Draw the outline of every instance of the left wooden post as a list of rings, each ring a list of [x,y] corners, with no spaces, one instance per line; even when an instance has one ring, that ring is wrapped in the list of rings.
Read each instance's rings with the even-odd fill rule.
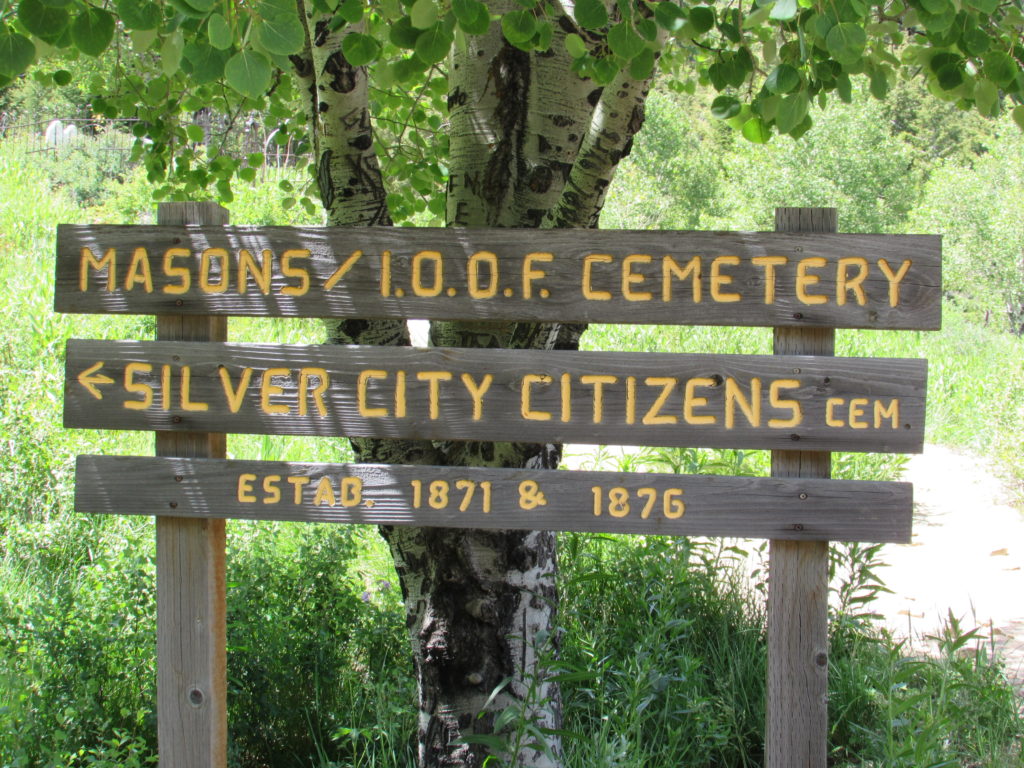
[[[225,521],[156,516],[157,586],[157,709],[159,768],[225,768],[227,748],[226,674]],[[157,339],[163,341],[226,341],[226,317],[166,315],[157,317]],[[186,432],[157,432],[155,453],[159,456],[224,458],[226,445],[225,434]],[[166,203],[158,205],[158,225],[228,224],[228,211],[215,203]]]

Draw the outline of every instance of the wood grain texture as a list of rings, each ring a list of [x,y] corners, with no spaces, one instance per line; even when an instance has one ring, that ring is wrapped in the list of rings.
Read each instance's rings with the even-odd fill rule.
[[[770,543],[768,611],[768,656],[765,759],[766,768],[825,768],[827,760],[828,606],[828,541],[797,542],[772,539]],[[772,476],[780,478],[830,478],[831,458],[828,452],[772,450]],[[824,356],[834,355],[835,334],[833,330],[776,328],[774,332],[774,352],[778,355],[806,354]],[[776,230],[829,233],[837,229],[836,209],[781,208],[776,210]]]
[[[583,531],[615,533],[749,537],[811,541],[828,540],[909,542],[912,501],[910,484],[900,483],[630,473],[386,465],[305,463],[166,458],[80,456],[76,476],[76,511],[109,514],[154,514],[218,518],[505,529]]]
[[[923,436],[926,363],[919,360],[502,350],[498,349],[399,348],[86,341],[68,342],[64,423],[69,427],[447,439],[786,449],[794,444],[838,451],[920,452]],[[880,413],[898,399],[898,419]],[[742,412],[736,393],[750,401],[751,417]],[[471,387],[482,387],[491,377],[477,404]],[[111,383],[85,386],[99,374]],[[567,377],[569,398],[563,402],[563,376]],[[404,406],[397,405],[399,385],[404,389]],[[781,382],[772,405],[772,382]],[[801,422],[790,426],[798,405]],[[635,392],[635,408],[629,408],[631,386]],[[759,380],[760,397],[754,397],[754,379]],[[430,389],[438,390],[432,412]],[[731,412],[733,428],[724,427]]]
[[[157,578],[157,709],[158,747],[161,768],[225,768],[227,760],[225,529],[224,520],[158,516],[156,522]],[[157,339],[168,341],[223,341],[226,337],[226,318],[202,316],[158,316]],[[156,434],[156,455],[222,458],[225,454],[225,435],[194,431]],[[228,211],[213,203],[175,203],[158,205],[158,219],[161,224],[226,224]],[[144,514],[154,514],[154,507]]]
[[[941,321],[941,240],[938,236],[793,233],[667,232],[577,230],[363,228],[61,225],[58,229],[55,307],[60,312],[156,314],[160,313],[469,320],[506,320],[696,325],[938,329]],[[673,276],[672,266],[683,271],[694,257],[700,258],[700,297],[694,295],[694,279]],[[99,262],[113,252],[114,273],[85,264],[85,291],[81,286],[84,248]],[[899,286],[895,307],[889,291],[894,282]],[[243,249],[247,254],[244,280],[240,279]],[[146,257],[132,266],[139,247]],[[908,270],[896,279],[906,261]]]

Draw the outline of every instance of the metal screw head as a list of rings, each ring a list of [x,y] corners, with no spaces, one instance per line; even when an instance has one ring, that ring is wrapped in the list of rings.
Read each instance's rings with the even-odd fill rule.
[[[798,495],[800,500],[805,500],[808,498],[808,494],[806,492],[802,492]]]

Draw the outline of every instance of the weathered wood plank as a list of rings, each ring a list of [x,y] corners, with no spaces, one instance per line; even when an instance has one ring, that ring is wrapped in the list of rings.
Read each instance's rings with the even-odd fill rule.
[[[496,319],[697,325],[937,329],[941,322],[941,238],[928,235],[893,235],[496,229],[225,227],[62,225],[58,229],[55,308],[63,312],[156,314],[160,313],[337,317],[411,317],[433,319]]]
[[[828,704],[827,700],[828,606],[828,541],[796,542],[780,538],[771,540],[769,548],[768,645],[765,768],[825,768],[827,762]],[[775,355],[834,355],[835,331],[827,329],[775,328],[773,341]],[[827,478],[831,477],[831,455],[822,451],[774,450],[772,454],[772,477],[780,478]],[[778,208],[776,212],[776,230],[829,233],[837,230],[837,210],[830,208]]]
[[[68,343],[65,397],[65,427],[391,437],[778,449],[798,444],[816,449],[892,452],[920,452],[923,439],[926,362],[919,360],[499,350],[212,344],[180,344],[73,340]]]
[[[227,763],[225,521],[161,516],[156,521],[157,585],[157,712],[158,745],[161,768],[224,768]],[[157,317],[157,339],[171,341],[223,341],[226,337],[226,317],[174,316]],[[157,456],[225,457],[225,435],[205,432],[157,433],[155,437]],[[164,224],[227,224],[227,211],[215,203],[175,203],[158,205],[158,220]]]
[[[897,542],[909,542],[912,501],[910,484],[900,483],[629,473],[386,465],[305,463],[128,457],[79,456],[76,477],[76,511],[121,514],[160,514],[216,518],[508,529],[586,531],[614,533],[754,537],[811,541],[828,539]]]

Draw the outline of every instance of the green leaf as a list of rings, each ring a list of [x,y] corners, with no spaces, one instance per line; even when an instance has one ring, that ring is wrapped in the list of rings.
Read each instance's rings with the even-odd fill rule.
[[[536,32],[536,19],[532,12],[527,10],[516,10],[502,14],[501,25],[504,36],[511,43],[518,46],[531,40]]]
[[[1012,112],[1012,117],[1014,121],[1023,132],[1024,130],[1024,105],[1017,105]]]
[[[364,13],[363,3],[362,0],[345,0],[337,8],[338,15],[350,24],[356,24],[362,20]]]
[[[223,15],[218,13],[210,16],[207,25],[207,31],[210,44],[214,47],[220,50],[226,50],[231,47],[233,40],[233,33],[230,25]]]
[[[421,30],[426,30],[432,27],[436,24],[438,17],[438,10],[433,0],[416,0],[409,12],[409,18],[414,28]]]
[[[115,27],[114,17],[107,11],[97,8],[87,8],[75,18],[71,26],[71,37],[76,47],[85,54],[97,57],[108,47],[113,38]]]
[[[70,71],[61,69],[54,72],[52,76],[55,84],[58,86],[67,86],[72,80],[72,75]]]
[[[869,88],[871,93],[876,99],[883,100],[886,96],[889,90],[889,83],[886,71],[882,68],[877,68],[870,74],[870,84]]]
[[[223,77],[225,72],[225,67],[229,57],[228,53],[198,40],[187,44],[183,51],[184,60],[188,62],[191,69],[190,75],[193,82],[200,85],[216,81]]]
[[[602,86],[607,85],[613,81],[620,71],[620,67],[613,58],[609,57],[594,60],[592,77],[597,84]]]
[[[973,8],[986,15],[994,13],[999,4],[1000,0],[970,0],[969,5]]]
[[[711,105],[711,114],[718,119],[725,120],[729,119],[739,114],[741,107],[739,100],[732,96],[722,95],[715,98]]]
[[[446,58],[451,48],[453,37],[452,33],[446,29],[443,24],[439,23],[422,32],[417,39],[414,50],[417,57],[425,63],[429,65],[437,63]]]
[[[826,38],[826,48],[828,52],[835,60],[844,65],[853,65],[860,61],[865,49],[867,41],[866,33],[860,25],[850,22],[845,22],[836,25],[830,30]]]
[[[205,133],[202,126],[192,124],[185,127],[186,136],[190,142],[201,143],[205,140]]]
[[[744,123],[742,129],[742,135],[748,140],[756,144],[764,144],[768,142],[771,137],[770,128],[758,117],[753,117]]]
[[[4,24],[0,29],[0,76],[13,78],[25,71],[35,58],[36,50],[31,40],[25,36],[13,31]]]
[[[645,44],[643,40],[635,31],[630,23],[625,20],[612,26],[607,35],[607,42],[612,53],[626,60],[631,60],[645,49]]]
[[[179,28],[165,39],[160,49],[160,60],[161,68],[165,75],[169,77],[174,75],[179,71],[184,48],[183,35],[182,30]]]
[[[67,10],[63,8],[47,6],[40,0],[21,0],[18,9],[18,18],[28,32],[45,41],[51,43],[56,41],[68,26],[70,22],[70,15]]]
[[[117,0],[115,7],[118,17],[127,30],[153,30],[159,27],[164,18],[159,5],[148,0]]]
[[[980,79],[975,83],[974,94],[974,100],[979,113],[987,117],[994,117],[998,116],[999,110],[999,94],[997,86],[989,80],[984,79]]]
[[[393,65],[392,70],[398,82],[405,84],[420,80],[428,65],[416,56],[412,56],[398,61]]]
[[[797,70],[792,66],[788,64],[780,64],[771,72],[764,85],[773,93],[782,94],[788,93],[797,87],[800,83],[800,76]]]
[[[389,33],[389,39],[391,43],[400,48],[413,50],[417,41],[422,32],[414,27],[409,17],[403,17],[392,24]]]
[[[565,41],[566,49],[570,56],[575,59],[579,59],[587,55],[588,50],[584,41],[578,34],[571,33],[566,36]]]
[[[949,91],[957,88],[964,82],[964,72],[962,66],[957,63],[950,63],[940,68],[936,73],[936,78],[939,85],[943,90]]]
[[[368,65],[378,57],[381,47],[377,40],[371,36],[366,34],[353,32],[347,35],[342,42],[342,50],[347,61],[354,67],[360,67]]]
[[[976,25],[965,29],[960,38],[958,45],[965,53],[971,56],[978,56],[984,53],[989,49],[991,41],[988,35]]]
[[[796,0],[777,0],[770,13],[769,18],[780,21],[788,21],[796,17],[798,10],[798,6]]]
[[[228,84],[239,93],[250,98],[255,99],[265,94],[271,83],[272,69],[269,60],[261,53],[251,50],[244,50],[237,53],[228,60],[225,67],[225,74]]]
[[[1006,86],[1013,82],[1017,74],[1015,63],[1009,54],[1000,50],[987,52],[983,57],[983,73],[989,79],[1000,86]]]
[[[257,19],[253,25],[257,42],[269,53],[280,55],[291,55],[301,51],[305,43],[305,34],[302,24],[296,15],[286,16],[282,15],[271,18]]]
[[[578,0],[574,8],[574,15],[577,22],[585,29],[595,30],[605,27],[609,20],[607,11],[601,0]]]
[[[653,75],[656,63],[655,53],[652,49],[646,48],[642,52],[636,56],[630,61],[629,68],[630,75],[634,80],[641,81],[647,80]]]
[[[675,3],[670,0],[666,0],[655,5],[655,20],[657,25],[670,32],[677,32],[686,24],[686,16],[680,7]]]
[[[459,26],[468,34],[474,34],[478,35],[487,33],[490,23],[490,14],[486,5],[478,0],[453,0],[452,9]]]
[[[713,9],[703,6],[695,6],[690,8],[688,16],[689,24],[693,27],[697,34],[704,34],[714,27],[715,23],[715,15]]]
[[[777,129],[782,133],[788,133],[799,125],[808,114],[809,106],[809,98],[805,92],[800,92],[784,97],[778,108],[775,119]]]

